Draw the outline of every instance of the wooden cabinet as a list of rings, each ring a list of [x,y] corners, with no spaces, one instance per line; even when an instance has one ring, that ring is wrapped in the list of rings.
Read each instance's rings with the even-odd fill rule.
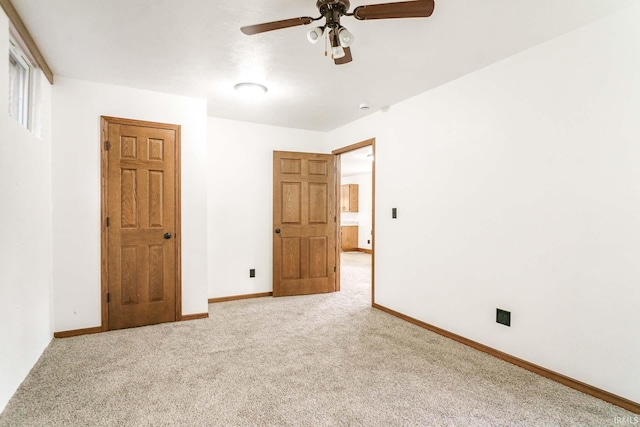
[[[341,247],[342,251],[354,251],[358,249],[358,226],[341,226]]]
[[[341,212],[358,212],[358,184],[346,184],[341,186]]]

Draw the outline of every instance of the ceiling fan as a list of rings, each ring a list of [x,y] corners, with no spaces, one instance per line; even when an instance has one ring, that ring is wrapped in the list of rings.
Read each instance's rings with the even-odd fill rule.
[[[358,6],[349,14],[350,0],[317,0],[316,5],[321,15],[317,18],[307,17],[302,17],[283,20],[242,27],[241,31],[246,35],[250,35],[302,25],[307,25],[315,21],[325,18],[326,22],[324,26],[314,28],[307,33],[308,40],[312,43],[317,43],[320,39],[325,38],[325,47],[330,45],[334,62],[339,65],[351,62],[352,58],[350,47],[355,37],[340,23],[341,17],[348,16],[360,20],[423,17],[429,17],[433,13],[435,5],[433,0],[419,0]],[[325,57],[327,54],[327,48],[325,48]]]

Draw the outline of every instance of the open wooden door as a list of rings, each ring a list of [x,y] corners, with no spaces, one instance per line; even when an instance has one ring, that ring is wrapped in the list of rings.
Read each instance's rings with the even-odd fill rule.
[[[273,296],[300,295],[331,292],[335,291],[336,248],[335,179],[334,156],[325,154],[274,151],[273,180]]]

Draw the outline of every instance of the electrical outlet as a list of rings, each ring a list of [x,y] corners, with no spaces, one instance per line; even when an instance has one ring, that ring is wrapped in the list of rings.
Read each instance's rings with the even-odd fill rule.
[[[392,208],[392,219],[397,219],[397,208]]]
[[[511,312],[500,309],[497,309],[496,316],[496,322],[510,327],[510,318]]]
[[[370,244],[372,242],[369,240],[367,240],[367,244]]]
[[[250,269],[250,273],[249,277],[251,278],[255,278],[255,269]]]

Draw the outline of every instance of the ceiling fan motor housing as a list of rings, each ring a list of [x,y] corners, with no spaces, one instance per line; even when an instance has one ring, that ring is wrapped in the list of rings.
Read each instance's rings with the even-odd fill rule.
[[[334,28],[340,26],[340,17],[346,14],[349,9],[350,5],[349,0],[318,0],[316,5],[321,14],[326,18],[326,25],[330,28]]]

